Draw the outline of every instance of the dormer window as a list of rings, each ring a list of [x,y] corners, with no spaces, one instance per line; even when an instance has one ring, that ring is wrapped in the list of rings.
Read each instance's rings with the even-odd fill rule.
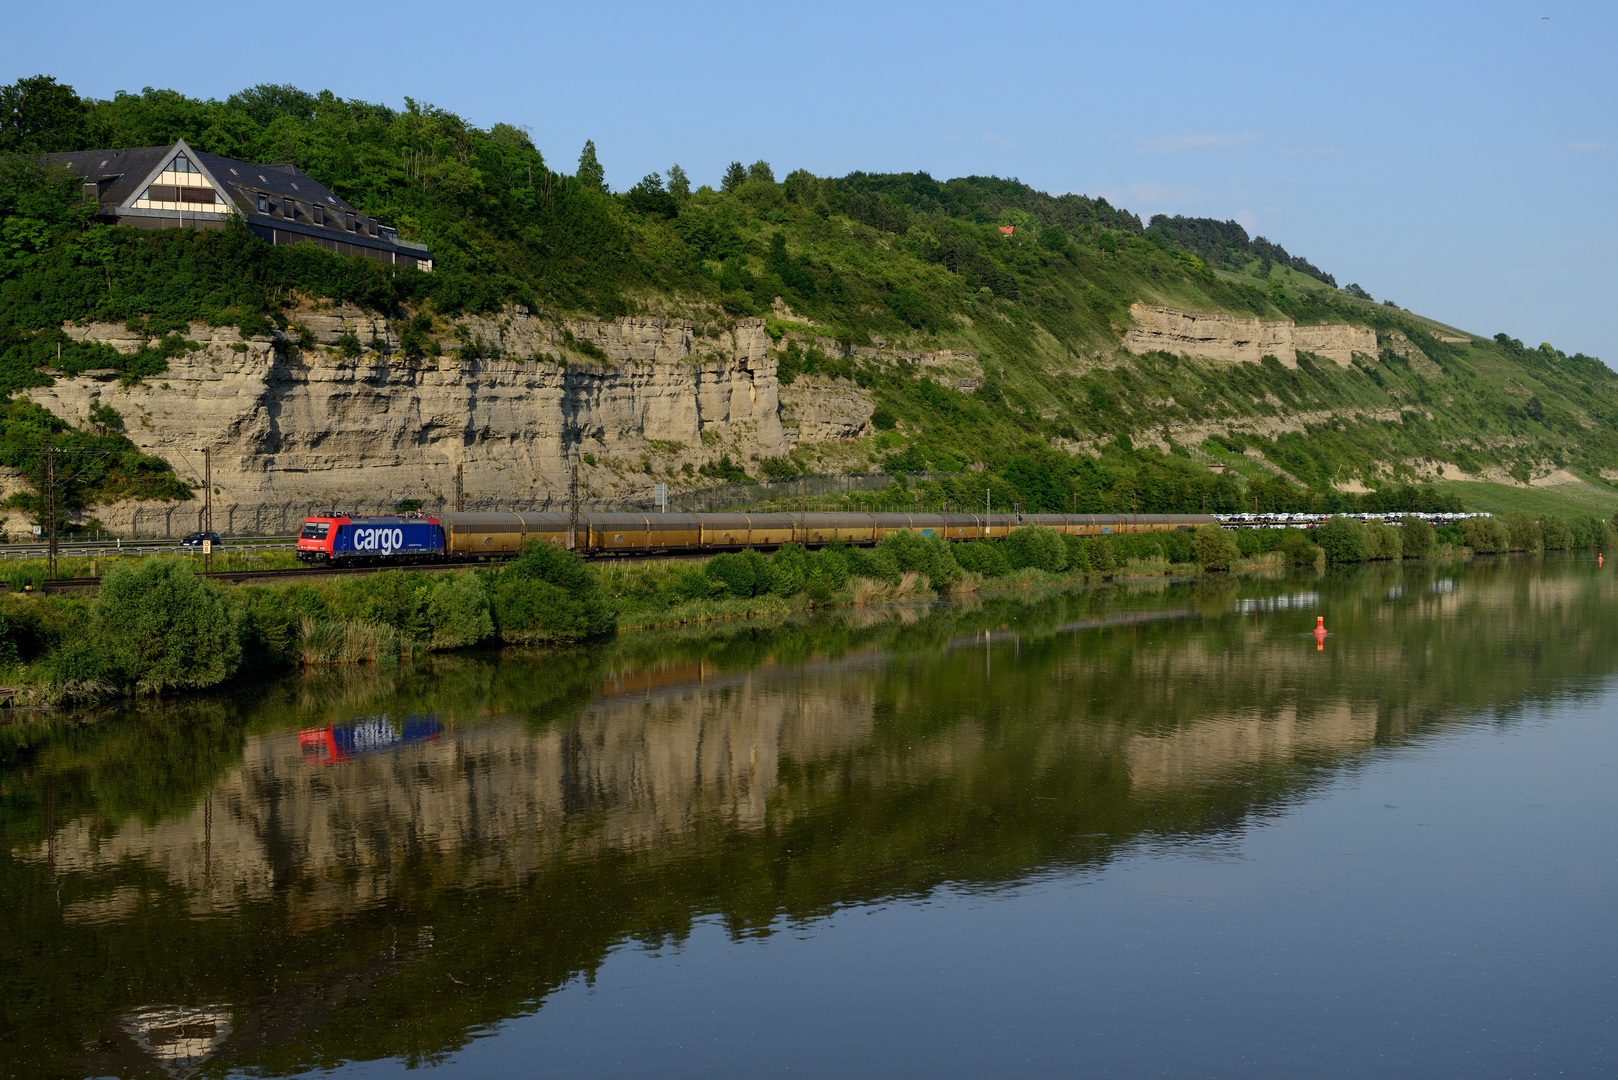
[[[262,214],[268,212],[268,201],[266,197],[260,194],[257,199],[258,212]]]

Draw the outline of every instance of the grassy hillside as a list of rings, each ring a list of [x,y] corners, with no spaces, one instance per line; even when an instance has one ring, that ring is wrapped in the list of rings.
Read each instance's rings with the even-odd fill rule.
[[[637,311],[715,320],[767,316],[788,380],[805,373],[855,379],[877,398],[876,435],[854,444],[743,467],[775,474],[873,465],[963,473],[963,490],[997,485],[1030,508],[1149,509],[1352,507],[1409,503],[1416,482],[1443,474],[1493,479],[1502,489],[1566,469],[1599,499],[1618,492],[1601,474],[1618,468],[1618,376],[1594,358],[1460,333],[1370,297],[1232,222],[1159,217],[1149,225],[1098,198],[1046,195],[1010,179],[855,173],[836,179],[733,163],[720,189],[692,187],[680,166],[642,179],[604,177],[590,145],[570,173],[552,168],[522,129],[501,123],[483,131],[445,111],[409,101],[402,110],[282,87],[255,87],[220,103],[157,90],[91,102],[44,78],[0,89],[0,216],[0,393],[48,380],[43,368],[119,367],[129,379],[161,373],[187,319],[267,329],[298,293],[351,301],[399,319],[407,352],[443,350],[456,315],[513,304],[608,317]],[[270,248],[241,230],[141,232],[91,223],[74,184],[28,157],[49,150],[161,144],[182,137],[198,149],[252,160],[293,161],[360,208],[434,248],[436,273],[403,271],[302,246]],[[1375,326],[1384,348],[1346,370],[1306,354],[1293,370],[1273,360],[1234,366],[1119,350],[1135,301],[1202,312]],[[76,319],[136,320],[152,344],[131,358],[67,341],[60,324]],[[43,417],[13,404],[0,422],[0,462],[35,471]],[[978,353],[978,392],[969,395],[894,355],[945,349]],[[135,459],[82,492],[91,501],[153,483],[153,465]],[[1464,501],[1474,486],[1450,481]]]

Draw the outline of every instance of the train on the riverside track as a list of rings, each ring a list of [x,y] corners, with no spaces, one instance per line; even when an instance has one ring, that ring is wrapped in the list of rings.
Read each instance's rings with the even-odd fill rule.
[[[306,518],[297,543],[297,555],[304,562],[331,565],[404,565],[416,563],[481,560],[515,555],[531,539],[576,550],[590,556],[700,553],[776,547],[793,542],[811,548],[835,542],[871,546],[890,533],[908,532],[955,541],[1003,537],[1020,527],[1043,526],[1065,534],[1091,536],[1189,529],[1220,522],[1212,515],[907,514],[903,513],[581,513],[570,544],[571,518],[566,513],[443,512],[392,516],[325,515]]]

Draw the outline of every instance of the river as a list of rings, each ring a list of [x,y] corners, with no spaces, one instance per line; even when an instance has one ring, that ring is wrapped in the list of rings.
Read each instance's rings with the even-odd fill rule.
[[[1591,560],[1569,557],[1377,566],[843,611],[771,625],[632,634],[584,650],[491,652],[296,675],[213,694],[0,725],[0,1076],[394,1075],[421,1068],[451,1076],[1612,1076],[1618,1047],[1618,584]]]

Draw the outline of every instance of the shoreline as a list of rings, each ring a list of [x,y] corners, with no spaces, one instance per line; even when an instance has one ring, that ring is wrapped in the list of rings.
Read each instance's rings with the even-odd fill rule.
[[[105,707],[121,699],[161,696],[180,698],[298,669],[396,663],[420,656],[539,645],[589,648],[613,637],[692,628],[770,629],[796,618],[837,611],[884,610],[908,604],[934,605],[1021,596],[1036,597],[1131,585],[1169,585],[1213,579],[1239,580],[1310,571],[1318,577],[1329,569],[1322,559],[1308,564],[1292,564],[1275,552],[1239,561],[1227,571],[1209,571],[1188,563],[1170,564],[1163,560],[1133,560],[1108,572],[1020,570],[986,579],[970,575],[951,588],[932,590],[923,578],[906,589],[890,587],[862,589],[866,579],[850,579],[851,588],[818,601],[800,592],[787,598],[772,594],[699,600],[666,606],[621,610],[611,631],[570,641],[510,642],[487,636],[447,648],[381,632],[370,648],[313,662],[287,650],[278,655],[244,656],[242,666],[217,682],[155,693],[107,687],[88,694],[50,698],[49,691],[24,679],[0,689],[0,722],[22,722],[30,714],[61,714],[79,708]],[[1367,561],[1353,565],[1470,561],[1474,553],[1464,549],[1431,556]],[[240,593],[291,592],[308,586],[239,586]],[[83,599],[36,596],[27,603],[51,602],[88,606]],[[409,579],[414,571],[401,570],[368,578]],[[373,626],[372,631],[392,631]]]

